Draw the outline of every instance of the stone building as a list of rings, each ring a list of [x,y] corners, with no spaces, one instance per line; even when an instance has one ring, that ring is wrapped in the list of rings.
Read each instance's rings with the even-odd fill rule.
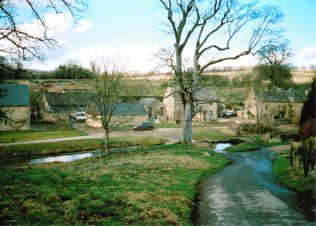
[[[201,88],[196,92],[195,97],[195,108],[194,110],[196,113],[192,120],[202,122],[209,122],[217,120],[218,112],[219,102],[223,102],[222,97],[218,96],[214,91],[208,88]],[[163,102],[166,108],[166,121],[171,122],[180,122],[182,116],[180,104],[179,94],[175,92],[171,87],[168,87],[165,93]]]
[[[28,88],[26,85],[6,84],[0,84],[0,131],[26,130],[30,130],[30,101]]]
[[[165,122],[166,119],[165,114],[165,107],[164,103],[159,100],[159,99],[151,97],[145,97],[138,100],[138,103],[142,104],[147,112],[148,112],[148,121],[156,124],[158,123]]]
[[[300,117],[303,104],[307,98],[305,91],[296,90],[270,89],[264,89],[266,90],[256,91],[252,90],[247,98],[245,102],[245,107],[244,112],[242,116],[247,119],[259,120],[259,121],[264,123],[285,122],[292,122],[297,123]]]
[[[132,125],[136,124],[140,122],[148,122],[148,119],[149,113],[145,110],[144,105],[139,103],[133,102],[131,103],[125,102],[123,103],[119,103],[116,108],[114,112],[111,120],[114,122],[123,121],[122,125]],[[87,116],[86,125],[97,128],[101,128],[102,126],[101,116],[99,112],[97,112],[95,116],[88,114]]]

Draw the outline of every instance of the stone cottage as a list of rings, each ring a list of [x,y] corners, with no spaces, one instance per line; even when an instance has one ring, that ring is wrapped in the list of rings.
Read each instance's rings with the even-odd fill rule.
[[[208,88],[200,88],[195,95],[195,109],[194,109],[196,113],[194,117],[193,116],[193,121],[206,122],[211,122],[217,120],[218,114],[218,103],[223,101],[221,97],[217,95],[214,91]],[[180,104],[179,93],[174,92],[174,88],[168,87],[165,93],[163,102],[166,108],[166,121],[171,122],[180,122],[182,116]]]
[[[156,98],[152,97],[145,97],[138,100],[138,103],[142,104],[147,112],[148,112],[148,121],[156,124],[159,123],[164,122],[165,120],[165,106],[163,102]]]
[[[247,98],[245,102],[245,107],[243,117],[247,119],[259,120],[259,121],[264,123],[285,122],[291,122],[297,123],[300,117],[303,104],[307,98],[305,91],[295,90],[284,90],[279,88],[277,89],[267,89],[259,91],[252,90]]]
[[[26,130],[30,130],[30,101],[28,88],[26,85],[6,84],[0,84],[0,131]]]

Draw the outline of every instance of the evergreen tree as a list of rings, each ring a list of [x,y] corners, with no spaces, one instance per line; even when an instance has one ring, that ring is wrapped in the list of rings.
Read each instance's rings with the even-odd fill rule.
[[[307,100],[304,104],[301,112],[300,125],[301,126],[303,126],[307,121],[311,120],[316,119],[315,105],[316,101],[315,91],[316,89],[316,78],[315,76],[311,85],[311,89],[308,95],[308,99]]]

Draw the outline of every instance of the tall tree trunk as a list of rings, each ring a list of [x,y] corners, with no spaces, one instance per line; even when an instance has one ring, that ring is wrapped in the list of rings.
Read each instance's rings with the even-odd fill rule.
[[[192,101],[194,101],[190,97],[183,107],[182,120],[182,131],[181,142],[185,144],[192,144],[192,108],[193,104]]]
[[[105,132],[105,147],[104,145],[105,149],[105,154],[109,154],[110,152],[110,146],[109,139],[110,141],[109,137],[109,133],[107,128],[104,128]]]
[[[179,47],[177,48],[178,45],[176,44],[176,72],[176,77],[177,81],[176,82],[178,86],[178,90],[177,91],[181,94],[179,95],[180,99],[180,104],[182,116],[182,125],[181,138],[181,142],[184,144],[191,144],[192,142],[192,98],[190,98],[190,93],[187,93],[187,91],[184,86],[183,81],[182,59],[182,52]]]

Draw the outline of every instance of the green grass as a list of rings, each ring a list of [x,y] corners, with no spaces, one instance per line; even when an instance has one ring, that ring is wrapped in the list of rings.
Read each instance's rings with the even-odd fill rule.
[[[37,131],[39,130],[29,131],[18,131],[0,132],[0,142],[3,143],[7,143],[24,141],[37,140],[48,139],[66,137],[80,136],[87,135],[85,132],[77,130],[78,129],[66,129],[64,130],[43,130]]]
[[[46,143],[31,144],[21,145],[16,145],[6,146],[0,147],[0,161],[11,158],[23,158],[35,156],[44,156],[57,154],[77,152],[81,152],[91,150],[100,149],[101,139],[86,139],[82,140],[75,140],[58,142]],[[138,145],[149,145],[158,144],[164,142],[158,137],[114,137],[116,138],[111,138],[110,143],[111,141],[110,147],[115,148],[124,147]]]
[[[59,163],[13,168],[0,168],[0,182],[1,186],[0,193],[0,224],[29,225],[34,224],[45,225],[49,224],[64,225],[82,225],[86,224],[103,225],[188,225],[192,224],[190,216],[192,211],[194,198],[196,194],[197,185],[202,179],[228,164],[228,160],[217,154],[210,151],[210,157],[204,157],[203,152],[207,150],[191,146],[173,145],[169,146],[149,147],[135,152],[113,153],[109,159],[103,158],[93,158],[81,160],[70,163]]]
[[[209,127],[193,127],[193,139],[200,141],[203,141],[204,139],[205,138],[209,140],[211,140],[215,142],[227,140],[233,139],[234,137],[233,135],[227,134],[220,131],[216,129]]]
[[[251,136],[252,140],[254,140],[255,144],[256,142],[257,144],[267,148],[276,146],[285,145],[291,144],[291,142],[265,142],[261,140],[258,136]]]
[[[241,144],[231,146],[224,149],[224,151],[231,152],[245,152],[258,150],[260,147],[252,143],[246,142],[248,143],[239,143]]]
[[[315,173],[314,175],[310,173],[307,178],[304,178],[304,175],[302,170],[293,169],[290,165],[290,159],[285,157],[280,157],[276,159],[275,160],[273,164],[273,173],[282,183],[291,188],[299,192],[314,191],[315,191]],[[286,153],[281,153],[284,154],[288,154],[288,152],[284,152]]]

